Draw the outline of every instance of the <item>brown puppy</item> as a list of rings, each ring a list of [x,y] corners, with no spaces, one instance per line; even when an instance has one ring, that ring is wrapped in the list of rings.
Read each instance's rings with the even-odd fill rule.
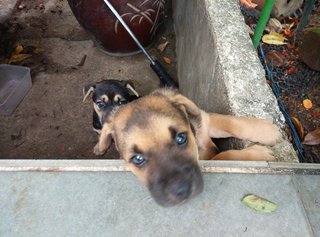
[[[203,188],[203,182],[198,163],[198,159],[255,160],[273,160],[272,152],[266,147],[257,145],[241,150],[231,150],[218,153],[216,147],[211,138],[235,137],[273,146],[281,135],[277,128],[270,121],[251,118],[244,118],[208,113],[198,108],[192,101],[172,89],[159,89],[148,95],[116,109],[103,126],[99,141],[94,149],[94,153],[98,155],[104,154],[113,140],[122,158],[126,160],[130,169],[143,182],[157,202],[163,206],[169,206],[181,203],[200,193]]]

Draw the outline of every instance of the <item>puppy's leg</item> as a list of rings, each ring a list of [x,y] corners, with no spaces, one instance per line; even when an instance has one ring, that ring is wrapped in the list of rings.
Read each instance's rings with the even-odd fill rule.
[[[211,159],[215,160],[259,160],[270,161],[274,160],[273,152],[269,149],[266,147],[258,145],[254,145],[247,148],[240,150],[230,150],[222,152],[218,154]]]
[[[110,132],[110,125],[106,123],[106,124],[103,125],[99,139],[98,143],[95,145],[94,150],[93,149],[94,154],[99,155],[103,155],[110,146],[112,142],[112,136]]]
[[[234,137],[255,142],[257,142],[268,145],[274,145],[281,136],[278,128],[269,120],[252,118],[231,116],[227,115],[223,115],[212,113],[206,113],[202,114],[202,117],[207,124],[209,129],[209,136],[215,138],[219,138]]]

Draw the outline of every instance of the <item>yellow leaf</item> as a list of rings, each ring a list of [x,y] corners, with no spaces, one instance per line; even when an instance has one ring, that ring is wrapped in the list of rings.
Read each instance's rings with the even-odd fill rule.
[[[14,54],[20,54],[24,49],[22,45],[17,45],[15,49]]]
[[[273,31],[274,32],[270,32],[269,35],[272,35],[277,37],[282,40],[283,40],[287,39],[281,34]]]
[[[167,57],[163,57],[164,62],[167,64],[171,64],[172,63],[171,59]]]
[[[301,141],[302,139],[303,141],[304,134],[304,130],[301,123],[298,118],[294,117],[291,117],[292,122],[294,126],[297,131],[298,135]]]
[[[9,59],[7,63],[9,64],[22,61],[28,58],[32,57],[32,54],[19,54],[15,55],[12,55],[10,59]]]
[[[267,44],[280,45],[281,45],[288,44],[284,42],[286,38],[282,35],[276,32],[270,32],[270,33],[265,35],[262,37],[262,41]]]

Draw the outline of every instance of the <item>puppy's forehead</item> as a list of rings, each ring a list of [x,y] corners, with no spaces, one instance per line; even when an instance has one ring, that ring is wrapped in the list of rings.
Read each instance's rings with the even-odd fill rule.
[[[96,85],[95,89],[93,93],[93,100],[96,100],[103,95],[108,96],[106,97],[112,98],[116,95],[118,95],[122,97],[129,97],[129,93],[126,87],[124,86],[123,86],[121,82],[116,81],[112,80],[106,80],[98,83]]]
[[[176,106],[166,99],[161,97],[146,97],[129,104],[116,119],[123,120],[122,124],[122,128],[123,132],[130,132],[131,129],[141,128],[142,129],[152,129],[154,128],[158,130],[162,127],[168,127],[176,124],[183,125],[188,125],[188,120],[184,112]]]
[[[170,102],[165,100],[151,97],[151,98],[142,99],[132,102],[121,109],[114,119],[116,129],[115,129],[117,140],[122,142],[118,146],[123,146],[124,150],[130,149],[133,144],[138,145],[140,149],[145,150],[149,149],[150,147],[164,145],[172,143],[172,129],[178,132],[184,132],[188,131],[190,127],[186,116],[183,111],[182,111]]]

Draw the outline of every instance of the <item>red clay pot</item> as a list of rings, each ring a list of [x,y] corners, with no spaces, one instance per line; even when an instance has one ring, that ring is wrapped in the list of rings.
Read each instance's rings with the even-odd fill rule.
[[[127,32],[113,14],[103,0],[67,0],[74,15],[82,27],[86,29],[92,35],[94,39],[103,50],[112,55],[122,55],[120,56],[130,55],[141,51],[140,50]],[[109,0],[144,47],[148,47],[152,42],[156,33],[157,27],[162,20],[164,15],[165,0]]]

